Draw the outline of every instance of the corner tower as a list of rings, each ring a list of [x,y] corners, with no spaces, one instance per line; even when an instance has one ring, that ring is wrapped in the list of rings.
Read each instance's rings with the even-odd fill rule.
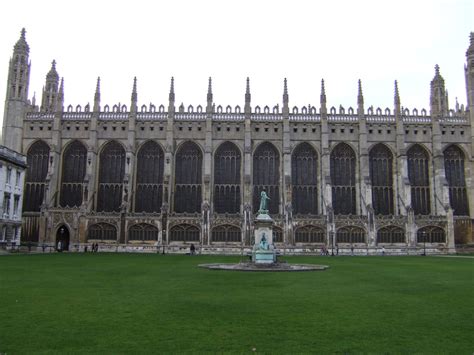
[[[11,149],[21,152],[22,147],[23,125],[23,121],[28,105],[28,93],[30,72],[29,51],[29,47],[25,38],[25,30],[23,27],[20,38],[14,46],[13,55],[10,60],[9,67],[7,87],[3,122],[2,129],[2,144]]]
[[[466,54],[465,77],[466,81],[467,99],[467,104],[469,108],[471,113],[472,113],[474,105],[474,32],[470,32],[470,45],[467,50]]]

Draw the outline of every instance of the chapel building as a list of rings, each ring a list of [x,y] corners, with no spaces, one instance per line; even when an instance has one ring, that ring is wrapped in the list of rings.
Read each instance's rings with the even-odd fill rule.
[[[64,86],[53,61],[44,85],[40,102],[28,96],[30,72],[29,46],[23,29],[10,58],[3,126],[3,145],[27,156],[21,241],[55,246],[60,240],[64,249],[81,250],[88,244],[99,243],[102,250],[131,250],[185,252],[193,242],[200,252],[239,253],[253,246],[253,229],[261,191],[265,190],[269,198],[269,211],[274,221],[273,233],[276,247],[286,253],[316,252],[322,247],[342,250],[352,248],[374,254],[383,246],[399,253],[418,253],[422,248],[439,252],[455,252],[455,246],[473,242],[474,196],[474,32],[470,37],[465,66],[467,104],[450,108],[444,80],[437,65],[432,82],[429,111],[403,108],[396,80],[394,86],[393,107],[385,109],[366,107],[360,80],[355,108],[327,107],[325,87],[322,80],[319,104],[291,108],[286,78],[283,83],[282,103],[271,107],[252,106],[250,84],[247,77],[243,107],[215,106],[213,99],[212,82],[209,78],[206,105],[194,106],[176,105],[173,77],[170,87],[168,104],[139,105],[136,77],[133,82],[129,104],[102,104],[98,77],[92,104],[64,107]]]

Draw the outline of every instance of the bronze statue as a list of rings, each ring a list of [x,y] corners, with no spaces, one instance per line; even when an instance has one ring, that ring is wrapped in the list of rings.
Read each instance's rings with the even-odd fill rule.
[[[270,199],[264,190],[263,192],[262,190],[261,195],[259,211],[257,212],[267,214],[268,212],[268,200],[270,200]]]

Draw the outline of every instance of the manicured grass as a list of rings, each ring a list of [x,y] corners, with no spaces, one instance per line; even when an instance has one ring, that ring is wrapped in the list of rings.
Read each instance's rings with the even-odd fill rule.
[[[288,262],[326,264],[332,267],[322,272],[280,273],[249,273],[205,270],[196,267],[198,263],[237,262],[239,257],[188,256],[125,254],[64,254],[0,256],[0,353],[114,353],[249,353],[254,347],[258,353],[438,353],[472,354],[474,350],[474,259],[427,257],[288,257]]]

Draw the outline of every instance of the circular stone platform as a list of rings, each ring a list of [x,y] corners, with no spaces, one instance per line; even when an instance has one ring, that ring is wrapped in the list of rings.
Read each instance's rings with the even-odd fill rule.
[[[261,271],[266,272],[291,272],[314,271],[323,271],[330,267],[326,265],[304,264],[293,264],[283,263],[279,262],[270,264],[258,264],[247,262],[248,263],[227,264],[223,263],[221,264],[217,263],[213,264],[202,264],[198,265],[199,267],[214,270],[240,271],[257,272]]]

